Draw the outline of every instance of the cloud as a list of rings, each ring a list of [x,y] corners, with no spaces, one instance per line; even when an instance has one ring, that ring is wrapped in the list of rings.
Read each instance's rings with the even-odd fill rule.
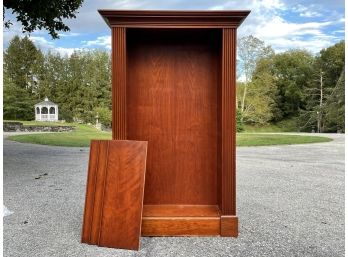
[[[111,36],[100,36],[95,40],[82,41],[84,47],[102,47],[110,50],[111,48]]]
[[[301,5],[297,5],[291,9],[294,12],[298,14],[299,14],[300,17],[306,17],[308,18],[319,17],[323,16],[323,11],[321,8],[321,6],[317,6],[313,4],[312,4],[308,6]]]
[[[72,32],[68,32],[66,33],[58,33],[58,36],[62,38],[71,37],[76,37],[81,35],[81,33]]]
[[[344,29],[344,0],[309,0],[305,2],[301,0],[245,0],[241,1],[233,0],[202,0],[198,1],[176,0],[167,1],[157,0],[85,0],[82,6],[78,11],[76,19],[64,20],[72,31],[59,34],[62,39],[50,41],[46,31],[37,31],[31,34],[43,49],[55,50],[69,54],[75,49],[88,48],[86,49],[99,48],[110,50],[111,42],[110,29],[96,10],[101,9],[138,9],[199,10],[233,10],[244,9],[251,10],[251,14],[238,29],[238,37],[253,35],[264,41],[267,45],[271,45],[277,52],[296,47],[306,48],[315,53],[322,46],[326,47],[344,38],[344,33],[340,32]],[[10,31],[4,32],[4,48],[8,45],[10,38],[17,34],[21,34],[21,27],[16,24]]]

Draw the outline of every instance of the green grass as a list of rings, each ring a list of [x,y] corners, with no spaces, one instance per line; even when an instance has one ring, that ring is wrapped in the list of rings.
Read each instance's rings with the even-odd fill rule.
[[[102,132],[90,125],[76,124],[73,123],[69,125],[72,125],[76,127],[75,131],[71,132],[50,133],[40,134],[33,134],[10,136],[9,139],[11,140],[20,142],[24,143],[28,143],[48,145],[62,146],[81,147],[88,147],[90,144],[90,140],[95,139],[111,139],[111,132]]]
[[[10,136],[9,139],[20,142],[37,144],[61,146],[84,147],[88,147],[90,144],[90,140],[95,139],[111,139],[111,132],[103,132],[99,131],[92,126],[88,125],[72,123],[63,123],[41,122],[29,121],[31,122],[22,122],[26,125],[57,125],[62,124],[75,126],[76,130],[73,132],[47,133],[43,134],[33,134]],[[279,145],[301,144],[325,142],[331,141],[332,139],[320,136],[297,135],[279,134],[261,134],[266,130],[257,129],[258,133],[237,133],[237,146],[256,146]],[[277,126],[268,126],[267,132],[271,131],[274,132],[282,132],[274,128]]]
[[[26,125],[28,126],[32,125],[39,126],[75,126],[79,125],[77,123],[59,122],[53,122],[35,121],[26,121],[8,120],[4,120],[4,122],[19,122],[24,124],[22,125]]]
[[[258,146],[279,145],[302,144],[314,143],[327,142],[332,141],[332,139],[325,137],[317,136],[297,135],[275,134],[268,134],[246,133],[238,133],[237,136],[237,146]]]

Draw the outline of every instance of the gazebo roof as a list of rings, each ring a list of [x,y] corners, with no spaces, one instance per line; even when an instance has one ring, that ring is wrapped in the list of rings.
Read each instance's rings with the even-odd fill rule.
[[[57,105],[57,104],[51,101],[46,97],[45,96],[45,100],[36,104],[35,103],[35,107],[37,105]]]

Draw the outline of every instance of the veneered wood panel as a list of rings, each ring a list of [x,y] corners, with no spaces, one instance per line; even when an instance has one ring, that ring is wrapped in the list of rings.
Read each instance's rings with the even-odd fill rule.
[[[120,140],[92,140],[88,176],[85,208],[82,238],[82,242],[102,246],[129,249],[138,249],[141,230],[143,200],[146,162],[147,142]]]
[[[221,34],[219,30],[134,30],[128,29],[127,37],[127,138],[134,140],[147,140],[149,144],[148,148],[147,175],[144,204],[189,204],[212,205],[217,204],[217,92],[218,83],[219,51],[221,47]]]
[[[235,111],[236,91],[236,29],[228,29],[223,29],[222,46],[222,76],[221,99],[221,186],[221,211],[223,215],[236,215],[236,137],[235,119],[236,117]]]
[[[194,235],[206,226],[213,228],[205,232],[214,235],[218,232],[225,236],[236,236],[238,230],[236,213],[235,164],[235,89],[236,29],[251,11],[151,11],[101,10],[101,15],[112,29],[113,37],[113,138],[147,140],[152,144],[160,140],[159,148],[152,151],[149,144],[150,172],[147,176],[145,200],[149,208],[145,207],[144,212],[149,215],[144,218],[145,235]],[[224,216],[220,229],[216,224],[220,224],[218,217],[204,217],[215,205],[219,206],[219,214]],[[216,107],[211,108],[204,105],[209,102],[212,107],[214,101],[204,96],[214,89]],[[200,147],[208,148],[213,147],[215,153],[206,160],[204,151]],[[183,216],[173,217],[184,204],[192,204],[182,210]],[[194,121],[214,132],[209,136]],[[211,130],[212,126],[208,116],[216,120],[216,128]],[[193,29],[200,29],[201,36],[197,36]],[[156,32],[151,35],[142,33],[146,30]],[[209,67],[212,62],[217,62],[217,68]],[[208,210],[200,209],[201,205],[208,206]],[[197,162],[203,164],[203,169],[198,168]],[[165,30],[174,36],[165,36]],[[215,45],[209,50],[205,52],[206,47]],[[201,110],[206,111],[206,116],[201,115]],[[182,95],[182,101],[178,100],[178,95]],[[201,216],[203,212],[203,220],[197,221]],[[197,98],[203,96],[201,103]],[[185,117],[194,117],[182,119],[183,112]],[[179,130],[177,124],[183,124]],[[128,103],[134,98],[135,102]],[[201,83],[203,89],[198,88]],[[197,99],[191,97],[196,95]],[[154,163],[159,160],[159,164]]]
[[[219,207],[216,205],[144,205],[143,210],[143,217],[220,217]]]
[[[220,235],[224,237],[237,237],[238,235],[238,218],[235,216],[221,216],[221,230]]]
[[[112,117],[112,138],[116,140],[123,140],[127,139],[126,116],[126,29],[124,28],[116,27],[112,29]]]
[[[89,162],[87,182],[86,189],[85,206],[84,211],[84,215],[82,235],[82,242],[85,243],[90,242],[91,238],[91,226],[93,217],[94,201],[95,189],[96,170],[96,167],[98,167],[99,153],[99,144],[98,142],[90,145],[90,149]]]
[[[98,10],[110,27],[134,27],[141,28],[139,27],[148,28],[234,28],[238,27],[248,14],[250,11],[241,10],[237,11],[224,10],[220,11],[198,11],[187,10],[185,11],[165,10]]]
[[[145,236],[220,236],[220,217],[144,217],[142,225],[142,235]]]

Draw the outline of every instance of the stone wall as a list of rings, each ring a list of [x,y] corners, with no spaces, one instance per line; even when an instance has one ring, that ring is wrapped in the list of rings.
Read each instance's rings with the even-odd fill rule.
[[[21,132],[19,131],[28,132],[70,132],[75,130],[75,126],[57,126],[37,125],[23,125],[23,123],[17,122],[4,122],[3,125],[3,131],[6,132]]]

